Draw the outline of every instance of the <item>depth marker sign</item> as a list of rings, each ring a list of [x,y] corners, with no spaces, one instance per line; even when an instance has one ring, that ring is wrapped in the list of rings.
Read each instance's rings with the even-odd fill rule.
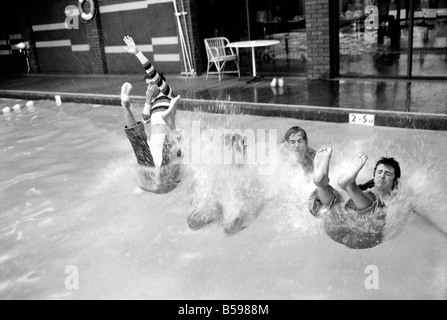
[[[349,123],[351,124],[355,124],[369,126],[375,126],[375,115],[367,114],[355,114],[351,113],[349,116]]]

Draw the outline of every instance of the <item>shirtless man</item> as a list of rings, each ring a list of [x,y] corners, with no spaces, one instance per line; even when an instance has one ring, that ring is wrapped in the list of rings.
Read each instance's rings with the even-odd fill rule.
[[[394,192],[397,188],[401,174],[399,163],[394,158],[383,158],[377,162],[374,171],[374,187],[363,192],[356,183],[357,176],[367,162],[368,158],[366,154],[361,154],[353,159],[347,172],[338,179],[338,186],[349,195],[349,199],[343,207],[343,196],[329,184],[329,167],[333,149],[325,148],[318,151],[315,158],[313,179],[317,188],[309,198],[309,211],[315,216],[323,219],[326,233],[335,241],[346,245],[351,248],[362,249],[374,247],[383,242],[383,230],[385,226],[386,202],[392,198]]]
[[[307,134],[305,130],[298,126],[294,126],[287,131],[284,138],[285,156],[291,157],[292,163],[300,165],[307,174],[313,174],[313,164],[316,152],[315,150],[309,147]]]

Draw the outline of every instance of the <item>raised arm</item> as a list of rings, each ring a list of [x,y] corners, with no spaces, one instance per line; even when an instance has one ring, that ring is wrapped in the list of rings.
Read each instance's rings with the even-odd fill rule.
[[[127,46],[125,47],[126,51],[136,56],[140,62],[143,66],[150,80],[156,84],[160,89],[160,90],[164,95],[174,99],[174,94],[172,89],[162,78],[151,63],[137,47],[132,37],[126,36],[123,39]]]

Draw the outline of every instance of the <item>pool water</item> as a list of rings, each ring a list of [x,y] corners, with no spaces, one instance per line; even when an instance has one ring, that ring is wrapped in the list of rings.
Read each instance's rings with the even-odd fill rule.
[[[190,134],[191,122],[200,120],[202,128],[274,129],[278,131],[278,140],[293,124],[306,128],[313,148],[331,145],[335,150],[330,173],[333,182],[347,166],[351,158],[364,150],[370,158],[359,179],[366,181],[371,177],[375,162],[383,155],[396,157],[401,164],[403,175],[399,197],[391,207],[387,220],[386,241],[373,249],[352,250],[331,240],[324,232],[321,224],[308,213],[306,199],[313,188],[311,180],[298,171],[279,164],[273,175],[258,177],[260,186],[248,198],[232,187],[237,174],[223,174],[222,168],[186,168],[188,172],[209,171],[202,179],[214,179],[215,193],[229,210],[247,199],[260,209],[244,230],[229,237],[218,223],[197,232],[188,228],[187,217],[191,211],[191,201],[198,195],[191,192],[192,175],[188,175],[177,189],[165,196],[141,192],[138,188],[134,155],[122,129],[122,109],[110,106],[67,104],[57,107],[53,101],[39,101],[31,108],[0,116],[0,299],[447,299],[447,183],[445,173],[447,169],[446,132],[369,127],[242,115],[218,115],[178,111],[176,124]],[[0,100],[1,109],[26,101]],[[376,270],[375,287],[369,287],[371,269]],[[257,178],[251,172],[246,179]]]

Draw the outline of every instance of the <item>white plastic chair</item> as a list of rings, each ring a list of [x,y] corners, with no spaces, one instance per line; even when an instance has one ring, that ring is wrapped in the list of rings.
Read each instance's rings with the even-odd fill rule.
[[[224,37],[218,37],[212,38],[205,39],[205,45],[208,59],[207,76],[208,80],[209,75],[218,74],[219,78],[219,81],[221,81],[222,74],[230,74],[237,73],[240,79],[239,57],[239,53],[237,48],[226,47],[228,43],[229,45],[229,40]],[[225,64],[230,61],[233,61],[237,67],[237,71],[224,71]],[[209,71],[213,65],[215,66],[217,71]]]

